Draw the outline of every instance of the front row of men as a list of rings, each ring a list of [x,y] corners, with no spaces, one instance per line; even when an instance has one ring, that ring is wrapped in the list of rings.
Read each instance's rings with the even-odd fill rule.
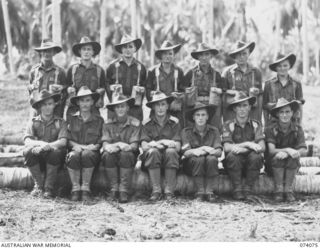
[[[25,138],[25,163],[31,173],[35,183],[32,195],[38,196],[43,193],[43,197],[50,198],[54,197],[54,184],[57,177],[58,169],[65,161],[72,184],[71,200],[91,201],[90,187],[93,171],[101,161],[111,186],[110,198],[117,199],[121,202],[127,202],[129,198],[130,182],[139,152],[139,145],[142,149],[142,170],[149,172],[152,189],[150,200],[155,201],[161,199],[163,191],[166,200],[174,198],[177,172],[182,164],[183,172],[192,177],[197,187],[195,199],[213,202],[218,198],[214,192],[217,188],[219,172],[218,160],[224,150],[225,155],[224,166],[232,182],[234,199],[243,200],[253,195],[253,186],[258,177],[264,161],[265,154],[266,168],[273,172],[275,187],[275,201],[294,201],[293,184],[297,170],[300,166],[299,157],[306,154],[306,145],[302,128],[291,120],[300,103],[281,98],[270,112],[277,120],[263,132],[260,122],[250,119],[248,114],[257,99],[240,92],[228,107],[235,112],[235,119],[224,123],[222,137],[217,128],[207,123],[215,112],[215,106],[198,103],[188,113],[188,119],[194,124],[181,130],[178,118],[168,115],[169,106],[174,98],[159,91],[154,94],[146,106],[152,109],[152,115],[141,124],[139,120],[127,115],[135,100],[119,94],[107,108],[115,113],[114,117],[106,122],[100,116],[93,113],[92,109],[100,95],[83,86],[70,101],[79,107],[79,111],[71,116],[68,123],[53,114],[55,106],[59,103],[60,95],[42,90],[38,100],[31,105],[41,114],[32,119],[28,125]],[[165,181],[164,191],[161,187],[162,175]],[[45,178],[42,174],[44,166]]]

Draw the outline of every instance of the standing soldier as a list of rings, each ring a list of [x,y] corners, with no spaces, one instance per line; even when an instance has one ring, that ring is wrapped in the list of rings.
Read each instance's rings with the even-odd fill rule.
[[[181,48],[182,44],[174,45],[170,41],[165,40],[159,49],[155,51],[155,56],[162,62],[155,66],[149,71],[146,86],[146,95],[149,102],[152,98],[152,94],[157,91],[160,91],[164,93],[168,96],[174,96],[174,105],[170,105],[169,110],[169,114],[174,116],[178,118],[181,126],[184,127],[184,119],[183,115],[184,109],[183,102],[183,86],[182,82],[183,78],[183,73],[182,69],[174,64],[174,60],[175,56]]]
[[[129,115],[130,115],[142,121],[143,117],[142,102],[145,92],[146,71],[145,67],[141,62],[134,58],[134,54],[141,48],[142,42],[140,38],[136,39],[133,38],[128,35],[124,35],[121,40],[120,44],[115,45],[115,49],[121,56],[110,64],[106,70],[106,77],[108,89],[108,96],[110,101],[112,101],[112,95],[115,95],[118,91],[122,92],[125,96],[129,97],[131,96],[135,98],[135,104],[129,111]],[[113,114],[109,112],[112,119]]]
[[[108,109],[115,113],[115,117],[113,119],[109,119],[105,125],[104,123],[102,140],[103,144],[103,150],[102,161],[107,173],[111,187],[111,198],[115,201],[120,191],[119,200],[122,204],[128,201],[128,195],[134,166],[135,166],[137,156],[139,153],[140,131],[140,121],[134,117],[128,116],[129,109],[134,106],[135,99],[120,95],[113,99],[113,103],[107,105]]]
[[[262,79],[260,70],[248,63],[249,57],[255,47],[255,42],[247,43],[240,41],[236,45],[236,47],[233,51],[229,53],[229,56],[233,58],[236,63],[226,68],[223,73],[223,77],[225,78],[227,91],[226,92],[224,100],[224,113],[223,115],[224,121],[230,120],[234,118],[234,112],[227,107],[233,101],[233,97],[241,91],[245,92],[246,96],[254,96],[257,100],[250,113],[250,117],[260,122],[262,121]]]
[[[240,91],[238,95],[236,95],[233,102],[228,107],[235,112],[235,119],[227,121],[224,125],[223,130],[222,141],[224,146],[224,150],[226,154],[225,165],[224,165],[231,180],[233,187],[233,195],[234,199],[239,200],[246,198],[250,198],[252,195],[252,189],[255,182],[259,177],[260,170],[263,165],[263,159],[262,154],[265,150],[264,135],[262,129],[261,123],[255,120],[250,119],[249,115],[251,108],[256,101],[256,97],[248,97],[244,92]],[[244,173],[245,178],[245,185],[242,187],[242,173]]]
[[[265,116],[264,114],[266,124],[270,124],[272,117],[270,114],[270,110],[277,104],[278,99],[283,98],[287,99],[288,101],[297,100],[301,106],[294,115],[294,122],[297,122],[297,124],[301,124],[302,114],[302,105],[306,101],[303,99],[303,95],[301,83],[290,76],[288,72],[294,65],[297,57],[293,54],[286,55],[278,54],[276,61],[269,65],[270,70],[277,72],[277,76],[265,82],[263,98],[263,105]],[[277,121],[274,119],[275,123]]]
[[[58,168],[60,167],[64,160],[66,152],[67,134],[67,127],[65,121],[60,117],[54,115],[54,109],[60,99],[60,95],[52,93],[44,89],[39,93],[39,98],[32,105],[40,114],[32,119],[28,125],[26,130],[26,134],[24,138],[26,149],[24,152],[25,160],[25,164],[28,168],[34,180],[34,187],[31,195],[35,196],[40,195],[44,187],[44,198],[52,198],[54,195],[54,184],[56,180]],[[44,166],[46,174],[45,181],[40,168]]]
[[[296,201],[293,192],[293,185],[297,171],[301,165],[299,160],[301,156],[306,156],[307,150],[303,129],[292,121],[293,114],[299,109],[299,102],[294,100],[290,102],[283,98],[279,98],[275,107],[270,110],[270,114],[278,120],[271,124],[266,130],[266,140],[269,149],[268,160],[267,160],[271,165],[273,172],[273,176],[275,184],[275,192],[274,197],[275,201],[280,202],[284,200],[284,198],[289,202]]]
[[[60,117],[64,116],[63,115],[63,111],[65,103],[66,97],[65,88],[66,90],[66,77],[65,73],[63,69],[54,64],[53,60],[53,56],[58,53],[62,51],[62,48],[47,38],[41,41],[41,46],[33,49],[38,52],[39,52],[40,56],[40,63],[39,63],[32,67],[30,73],[28,90],[30,95],[30,102],[31,102],[37,99],[40,91],[44,89],[53,91],[57,93],[61,93],[62,97],[59,102],[55,107],[54,114]],[[32,117],[38,114],[33,112]]]
[[[94,168],[98,166],[100,159],[100,155],[99,150],[101,146],[101,142],[102,128],[104,121],[100,115],[93,115],[92,108],[98,100],[100,96],[97,92],[92,92],[87,86],[82,86],[79,90],[76,96],[71,98],[70,102],[79,107],[79,111],[71,116],[68,122],[68,143],[70,151],[67,156],[66,162],[72,185],[71,201],[79,201],[82,197],[82,201],[91,201],[90,190],[90,184],[92,175]],[[80,187],[80,177],[82,179],[82,183]]]
[[[210,104],[217,106],[215,113],[207,123],[216,127],[220,130],[222,129],[222,118],[221,113],[222,111],[221,98],[223,83],[221,75],[212,67],[210,63],[211,59],[219,53],[218,49],[210,48],[206,43],[201,43],[198,49],[190,54],[195,59],[199,61],[198,65],[186,73],[184,80],[185,87],[196,87],[197,96],[196,101],[200,102],[206,105]],[[194,103],[186,103],[186,105],[192,108]]]
[[[169,115],[168,112],[169,107],[174,98],[173,96],[168,96],[161,92],[157,92],[152,95],[152,100],[147,103],[147,107],[152,108],[153,111],[150,118],[144,121],[141,133],[141,144],[143,152],[143,159],[144,165],[143,169],[148,170],[152,186],[152,194],[150,200],[155,201],[160,199],[162,191],[161,188],[161,169],[164,169],[165,181],[165,198],[168,200],[173,199],[176,182],[176,173],[179,167],[179,152],[181,147],[180,128],[179,120],[175,117]]]
[[[183,129],[181,133],[182,145],[182,151],[185,158],[183,165],[187,174],[192,176],[197,186],[196,199],[201,201],[205,199],[210,202],[214,202],[217,198],[214,193],[214,185],[217,184],[219,175],[218,162],[218,157],[220,157],[222,153],[222,148],[220,134],[217,128],[208,124],[208,122],[214,114],[215,108],[212,106],[206,105],[202,103],[196,103],[195,107],[187,113],[187,117],[189,120],[194,122],[194,125]]]
[[[98,65],[93,62],[93,58],[100,53],[101,47],[99,43],[91,40],[87,37],[82,37],[79,43],[73,45],[72,50],[75,56],[80,57],[80,61],[69,68],[67,72],[67,79],[69,99],[76,95],[76,94],[82,86],[86,86],[93,92],[97,92],[100,94],[100,98],[93,107],[93,113],[100,115],[99,108],[103,107],[103,99],[105,91],[106,91],[105,76],[104,70]],[[69,100],[67,102],[68,107],[64,116],[68,118],[79,110],[77,105],[72,105]]]

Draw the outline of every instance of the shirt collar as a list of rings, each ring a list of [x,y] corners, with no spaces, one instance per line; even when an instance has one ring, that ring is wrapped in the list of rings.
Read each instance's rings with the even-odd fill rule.
[[[49,121],[44,120],[41,115],[39,115],[35,117],[34,120],[49,124],[53,123],[53,122],[58,119],[60,118],[54,115],[52,117]]]
[[[197,130],[195,125],[193,125],[193,130],[192,128],[193,132],[193,133],[201,135],[199,134],[201,133]],[[206,125],[203,133],[204,135],[208,133],[209,129],[209,127],[210,126]]]
[[[173,62],[170,67],[170,73],[168,74],[171,74],[176,68],[175,64]],[[160,71],[164,72],[165,73],[166,73],[163,68],[163,66],[161,62],[159,66]]]
[[[85,121],[87,123],[92,121],[96,119],[96,115],[92,113],[91,114],[91,115],[89,119]],[[74,114],[72,115],[79,118],[78,119],[82,120],[83,121],[84,121],[80,114],[80,111],[78,111]]]
[[[294,124],[295,123],[291,121],[289,126],[288,133],[294,131],[296,131],[297,130],[297,126]],[[278,131],[283,133],[283,132],[279,123],[280,122],[276,122],[276,128]]]
[[[97,66],[91,61],[89,66],[88,69],[94,68]],[[80,66],[87,68],[82,64],[82,63],[80,60],[79,65]]]
[[[285,87],[289,85],[290,84],[292,84],[293,79],[292,78],[289,74],[288,76],[288,80],[286,84],[286,85],[283,86],[280,81],[278,75],[277,76],[277,81],[281,86]]]
[[[200,63],[199,63],[196,68],[197,70],[203,72],[201,73],[210,74],[213,72],[213,69],[209,63],[209,68],[208,66],[207,70],[204,70],[204,69],[200,67]]]
[[[126,66],[130,67],[136,64],[137,64],[137,60],[133,57],[132,63],[129,65],[125,62],[122,56],[121,56],[119,60],[119,63],[125,64]]]
[[[248,73],[252,71],[253,71],[253,66],[249,63],[247,63],[247,70],[244,72],[242,70],[239,66],[238,64],[235,64],[234,70],[235,70],[239,71],[243,73]]]
[[[122,124],[123,127],[129,126],[131,123],[131,117],[129,116],[127,116],[127,120],[123,123],[120,123],[116,117],[113,117],[111,120],[112,123]]]
[[[251,127],[252,125],[252,123],[250,118],[248,118],[248,120],[246,122],[245,127],[248,123]],[[238,126],[242,128],[236,118],[234,118],[234,123]]]
[[[151,118],[152,121],[156,124],[160,125],[155,117],[154,113]],[[165,125],[170,121],[169,116],[167,113],[165,120],[164,121],[164,125]]]
[[[41,61],[40,66],[40,68],[46,71],[50,71],[56,68],[55,67],[55,66],[53,62],[51,63],[50,64],[48,67],[44,67],[44,65]]]

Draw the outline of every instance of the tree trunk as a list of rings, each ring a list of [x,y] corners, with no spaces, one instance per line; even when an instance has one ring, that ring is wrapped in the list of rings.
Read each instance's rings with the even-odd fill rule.
[[[106,38],[107,28],[106,24],[107,10],[107,0],[101,0],[100,20],[100,43],[101,47],[100,58],[100,62],[99,60],[100,65],[104,68],[106,68],[106,59],[105,61],[106,53]]]
[[[137,32],[136,37],[140,38],[140,40],[142,36],[141,23],[141,6],[139,3],[137,7],[136,5],[136,11],[137,17],[136,15],[137,26],[136,24],[137,28]],[[137,53],[137,57],[140,62],[141,60],[141,58],[142,54],[140,50]]]
[[[280,52],[282,52],[281,41],[281,21],[281,10],[279,5],[279,9],[276,12],[276,22],[275,43],[275,48],[276,48],[274,52],[274,58],[276,58],[277,54]]]
[[[131,35],[132,37],[136,37],[137,33],[137,28],[136,30],[137,24],[137,15],[136,0],[132,0],[130,1],[131,15]]]
[[[302,6],[302,35],[303,53],[303,83],[307,83],[308,82],[309,64],[309,49],[308,44],[307,27],[307,1],[301,1]]]
[[[12,40],[10,26],[10,21],[8,11],[8,4],[6,0],[2,0],[1,3],[2,3],[2,7],[4,20],[5,29],[7,45],[8,47],[8,53],[10,69],[10,72],[13,76],[15,72],[15,71],[12,48],[13,48],[12,44]]]
[[[56,43],[60,45],[61,45],[61,17],[60,8],[61,0],[52,0],[52,40]]]
[[[208,8],[209,12],[209,16],[208,14],[209,19],[209,23],[208,28],[209,28],[208,32],[209,38],[208,36],[208,41],[210,45],[213,45],[214,37],[214,0],[208,0],[209,2]]]
[[[48,37],[48,35],[46,25],[46,16],[45,14],[46,10],[47,0],[42,0],[41,3],[41,18],[42,34],[42,39],[44,39]]]
[[[155,48],[155,32],[154,27],[151,27],[150,32],[150,65],[153,66],[155,62],[154,60],[155,54],[154,56]]]

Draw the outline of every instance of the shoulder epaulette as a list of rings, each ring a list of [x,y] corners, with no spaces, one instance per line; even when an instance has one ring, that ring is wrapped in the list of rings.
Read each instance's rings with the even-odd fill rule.
[[[176,123],[179,123],[179,119],[173,116],[170,116],[169,119],[170,120]]]
[[[273,77],[269,79],[264,83],[269,83],[276,82],[277,81],[277,77]]]
[[[151,118],[149,118],[147,119],[142,121],[142,125],[145,125],[151,121]]]

